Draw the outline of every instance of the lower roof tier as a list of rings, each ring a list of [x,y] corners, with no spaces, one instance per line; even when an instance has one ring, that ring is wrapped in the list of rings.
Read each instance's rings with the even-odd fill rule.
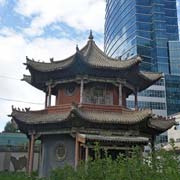
[[[44,129],[45,133],[54,124],[52,131],[59,130],[63,130],[69,128],[77,128],[92,129],[90,128],[97,129],[104,129],[112,131],[115,130],[137,130],[143,133],[152,134],[156,135],[161,133],[172,127],[175,123],[175,119],[166,119],[162,117],[157,117],[153,116],[151,110],[143,110],[137,111],[122,108],[120,111],[105,110],[92,108],[86,108],[86,106],[80,105],[82,106],[72,105],[71,108],[63,109],[61,106],[61,111],[56,110],[54,111],[49,111],[48,109],[40,111],[18,111],[14,107],[11,115],[18,125],[21,130],[26,133],[33,130],[36,131],[45,127],[48,129]]]

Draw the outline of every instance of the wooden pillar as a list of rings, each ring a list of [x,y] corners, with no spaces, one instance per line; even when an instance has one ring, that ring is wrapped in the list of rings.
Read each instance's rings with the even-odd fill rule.
[[[89,151],[88,146],[86,146],[85,149],[85,161],[87,162],[88,161]]]
[[[82,78],[80,85],[80,104],[84,103],[83,102],[83,94],[84,86],[84,82]]]
[[[151,140],[151,145],[152,153],[154,153],[155,149],[155,136],[153,134]]]
[[[137,91],[135,91],[134,96],[135,98],[134,102],[134,106],[135,110],[138,110],[138,104]]]
[[[78,164],[79,158],[79,146],[78,137],[76,133],[75,147],[75,169],[76,169]]]
[[[27,150],[29,151],[27,153],[28,155],[26,167],[26,171],[28,174],[29,170],[29,166],[30,158],[30,153],[31,143],[31,139],[29,137],[28,148]]]
[[[47,101],[48,95],[46,91],[45,96],[45,108],[47,108]]]
[[[119,106],[122,106],[122,84],[119,84]]]
[[[83,157],[82,155],[83,149],[83,148],[80,144],[79,142],[79,161],[81,161]]]
[[[28,173],[30,176],[33,170],[33,166],[34,154],[34,146],[35,138],[33,133],[31,136],[31,140],[30,138],[31,141],[30,146],[30,150],[29,163]]]
[[[48,88],[48,106],[51,106],[51,85],[49,85]]]

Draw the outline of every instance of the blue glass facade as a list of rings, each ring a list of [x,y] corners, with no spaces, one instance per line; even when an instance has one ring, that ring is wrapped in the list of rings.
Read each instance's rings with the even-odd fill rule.
[[[180,112],[180,74],[179,76],[177,75],[165,75],[166,89],[166,93],[167,109],[167,114],[170,115],[174,114],[178,112]]]
[[[168,48],[168,40],[173,40],[171,41],[178,40],[177,9],[176,8],[176,0],[111,0],[107,0],[106,8],[105,35],[105,43],[104,48],[106,53],[110,56],[118,58],[124,60],[128,58],[132,57],[136,55],[140,55],[143,57],[142,70],[165,72],[164,73],[168,74],[170,69],[169,67]]]
[[[170,41],[168,42],[169,48],[169,54],[170,70],[170,74],[175,75],[180,75],[180,41]]]

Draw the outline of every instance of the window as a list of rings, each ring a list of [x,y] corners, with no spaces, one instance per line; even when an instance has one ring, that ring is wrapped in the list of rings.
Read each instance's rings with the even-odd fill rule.
[[[75,86],[74,85],[70,85],[66,87],[65,90],[65,94],[68,96],[72,96],[75,92]]]
[[[85,103],[92,104],[103,104],[112,105],[113,103],[113,94],[110,88],[105,85],[99,85],[95,84],[91,87],[85,87],[83,96],[84,96],[83,98]]]

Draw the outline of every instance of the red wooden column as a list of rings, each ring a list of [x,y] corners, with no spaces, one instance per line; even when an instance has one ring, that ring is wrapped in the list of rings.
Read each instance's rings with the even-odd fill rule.
[[[28,173],[30,176],[33,170],[33,166],[34,154],[34,146],[35,138],[34,134],[31,134],[30,142],[31,140],[30,146],[29,161]]]
[[[28,173],[29,171],[29,167],[30,155],[31,141],[29,137],[28,148],[28,153],[27,151],[28,156],[26,168],[26,172]]]

